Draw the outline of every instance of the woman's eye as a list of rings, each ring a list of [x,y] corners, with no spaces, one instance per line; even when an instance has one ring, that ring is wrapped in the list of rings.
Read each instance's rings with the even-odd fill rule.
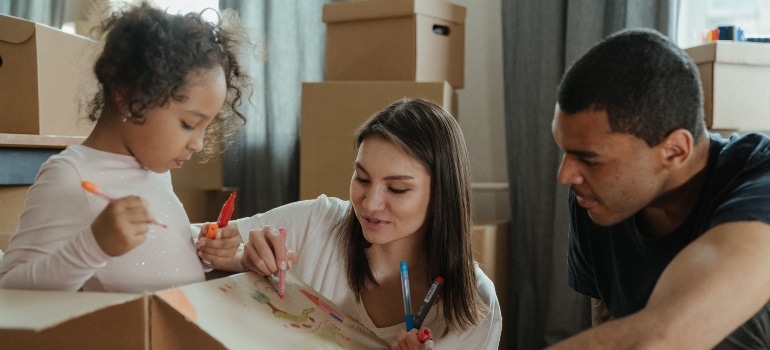
[[[190,125],[183,121],[182,120],[182,125],[184,129],[189,130],[194,130],[195,128],[195,127]]]
[[[393,193],[398,194],[402,194],[408,192],[408,190],[406,189],[400,189],[390,188],[389,190]]]
[[[369,184],[370,181],[366,179],[364,179],[360,177],[355,177],[355,181],[362,184]]]

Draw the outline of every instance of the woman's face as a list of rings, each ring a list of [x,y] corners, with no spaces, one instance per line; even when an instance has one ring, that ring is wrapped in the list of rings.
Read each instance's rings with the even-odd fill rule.
[[[386,139],[379,137],[369,137],[363,141],[359,147],[350,188],[350,197],[357,217],[362,226],[365,239],[374,245],[383,245],[395,242],[417,243],[421,241],[424,234],[431,196],[431,176],[425,166],[419,161]]]

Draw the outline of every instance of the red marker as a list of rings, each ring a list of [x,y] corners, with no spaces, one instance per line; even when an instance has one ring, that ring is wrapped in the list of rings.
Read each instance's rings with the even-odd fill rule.
[[[282,300],[284,298],[285,288],[285,273],[286,273],[285,269],[280,269],[279,267],[279,295]],[[286,232],[285,228],[281,227],[279,230],[280,234],[284,237],[284,241],[286,237]]]
[[[217,230],[227,226],[234,210],[235,200],[236,196],[236,192],[232,192],[226,202],[224,203],[218,218],[216,225],[212,224],[207,225],[207,229],[206,238],[211,239],[215,239]]]
[[[432,334],[429,328],[425,328],[425,329],[420,330],[417,335],[418,340],[422,343],[432,339]]]

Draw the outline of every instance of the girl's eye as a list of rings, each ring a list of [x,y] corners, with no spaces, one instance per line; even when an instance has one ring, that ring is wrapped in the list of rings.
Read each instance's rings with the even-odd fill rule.
[[[195,127],[190,125],[183,121],[182,120],[182,125],[184,129],[189,130],[194,130],[195,128]]]
[[[361,178],[361,177],[356,176],[355,179],[355,181],[361,184],[369,184],[370,182],[369,180]]]

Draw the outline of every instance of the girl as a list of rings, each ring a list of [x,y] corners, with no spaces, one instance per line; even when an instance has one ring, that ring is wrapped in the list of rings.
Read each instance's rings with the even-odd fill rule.
[[[392,343],[394,348],[427,348],[434,346],[444,349],[497,349],[502,325],[500,309],[492,282],[472,260],[471,237],[471,200],[469,163],[462,134],[454,118],[438,105],[421,99],[404,99],[394,103],[368,120],[356,131],[355,138],[358,151],[350,187],[350,201],[320,196],[316,199],[292,203],[252,217],[240,219],[223,230],[237,230],[247,242],[242,259],[243,266],[262,275],[272,274],[291,267],[294,275],[334,302],[385,340]],[[402,260],[408,262],[412,312],[416,314],[434,279],[439,275],[446,281],[437,303],[426,316],[423,326],[436,330],[433,341],[419,343],[416,330],[406,333],[399,264]],[[286,228],[286,238],[276,233],[278,226]]]
[[[95,128],[82,145],[70,146],[43,164],[29,193],[18,227],[0,264],[0,284],[1,288],[130,292],[151,291],[204,280],[204,268],[196,252],[186,212],[172,190],[169,169],[181,167],[196,151],[211,154],[221,138],[230,134],[246,120],[235,108],[240,102],[244,79],[236,59],[234,33],[205,21],[198,15],[170,15],[143,2],[105,20],[102,28],[106,36],[104,48],[93,67],[100,88],[89,107],[89,119],[96,121]],[[208,241],[199,256],[220,268],[223,261],[230,261],[237,238]],[[117,198],[109,200],[84,191],[81,181],[91,181]],[[166,222],[167,228],[153,223]]]

